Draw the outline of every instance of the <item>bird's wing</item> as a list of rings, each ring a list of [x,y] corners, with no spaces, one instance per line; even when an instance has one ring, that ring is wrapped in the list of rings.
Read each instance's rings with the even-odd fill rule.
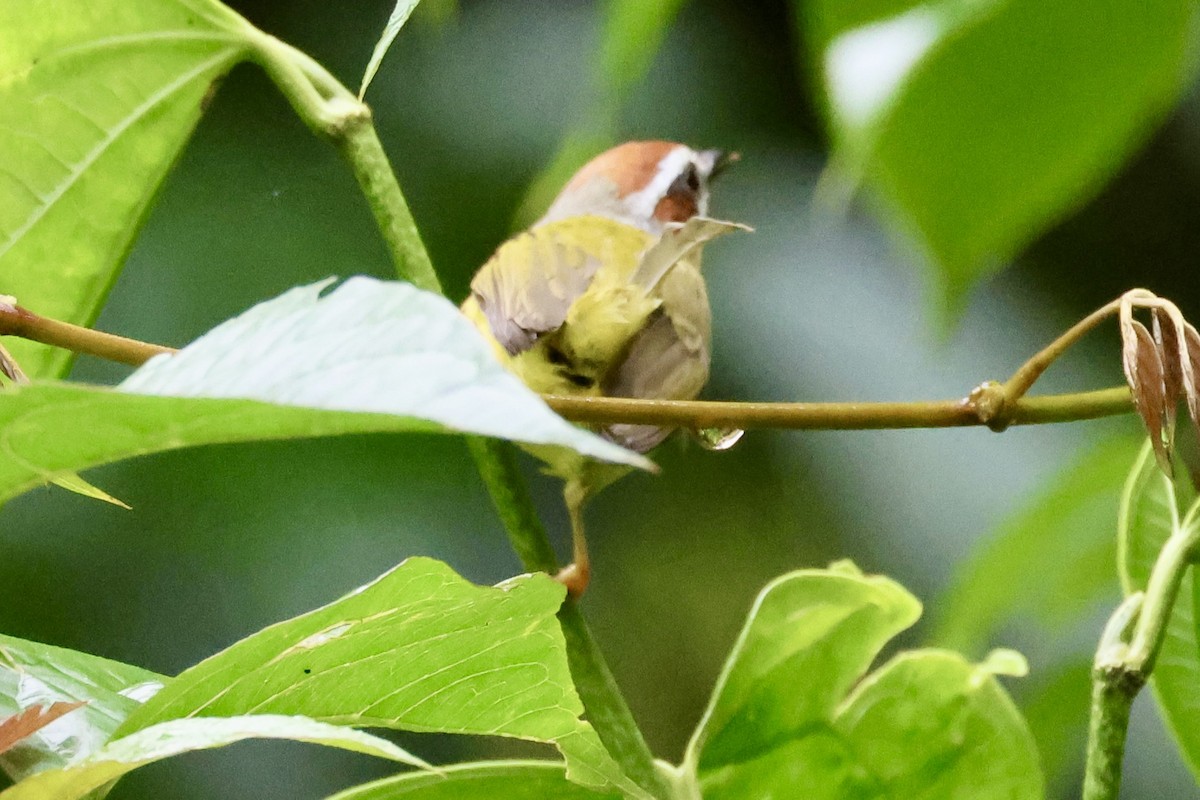
[[[736,230],[749,231],[754,230],[746,225],[697,216],[693,216],[680,226],[669,226],[656,243],[645,252],[630,282],[641,286],[649,291],[654,289],[672,267],[706,242]]]
[[[704,282],[697,267],[690,262],[668,273],[659,286],[662,304],[633,342],[625,359],[617,369],[604,393],[609,396],[648,399],[694,399],[708,380],[710,360],[711,318]],[[638,452],[648,452],[670,435],[671,429],[648,425],[614,424],[605,427],[602,432],[609,439]]]
[[[515,355],[531,347],[538,336],[561,326],[571,305],[586,289],[602,262],[547,227],[538,235],[524,233],[503,244],[476,275],[471,284],[472,294],[488,322],[494,337],[509,354]]]

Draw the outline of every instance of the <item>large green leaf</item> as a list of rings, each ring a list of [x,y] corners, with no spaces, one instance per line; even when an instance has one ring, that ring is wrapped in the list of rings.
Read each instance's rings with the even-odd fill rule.
[[[542,574],[520,577],[494,588],[473,586],[438,561],[413,557],[368,585],[320,609],[264,629],[182,673],[129,718],[117,733],[121,736],[170,719],[258,714],[297,714],[336,724],[467,734],[500,735],[556,744],[566,757],[570,779],[593,786],[628,785],[590,727],[579,719],[583,709],[571,681],[562,633],[555,616],[566,592],[561,585]]]
[[[940,615],[932,639],[942,646],[975,655],[983,653],[997,629],[1016,618],[1032,619],[1054,636],[1118,590],[1114,576],[1116,557],[1116,516],[1129,465],[1144,437],[1118,436],[1092,447],[1058,476],[1029,505],[1007,520],[979,550],[957,570],[954,582],[938,604]],[[1049,571],[1030,569],[1030,564],[1071,564],[1071,569]]]
[[[867,667],[890,638],[914,622],[920,611],[919,603],[898,585],[883,578],[867,578],[845,564],[829,571],[804,570],[777,580],[762,593],[720,680],[710,708],[689,748],[682,773],[693,770],[706,800],[741,800],[778,797],[882,799],[889,798],[954,798],[958,800],[1037,800],[1042,797],[1042,779],[1032,735],[994,675],[1024,673],[1024,660],[1009,651],[996,653],[983,665],[972,665],[956,654],[936,649],[904,653],[864,679]]]
[[[292,290],[220,326],[174,356],[159,356],[133,374],[117,390],[53,384],[10,388],[0,393],[0,501],[65,473],[139,454],[202,444],[379,431],[468,432],[534,443],[567,446],[598,458],[644,466],[648,461],[564,421],[498,363],[473,327],[444,299],[403,284],[356,277],[322,298],[322,284]]]
[[[61,766],[87,756],[105,744],[128,715],[162,686],[166,678],[141,668],[70,650],[0,635],[0,719],[28,708],[59,702],[85,701],[86,705],[22,741],[18,746],[0,756],[0,765],[11,778],[18,780],[33,772]]]
[[[1119,519],[1119,566],[1122,583],[1127,595],[1146,588],[1151,572],[1164,543],[1181,524],[1183,511],[1193,502],[1194,494],[1184,477],[1176,486],[1160,471],[1148,443],[1131,472],[1122,501]],[[1197,615],[1192,601],[1195,579],[1190,569],[1184,576],[1168,622],[1163,642],[1151,678],[1151,684],[1165,720],[1193,774],[1200,778],[1200,643],[1196,628]]]
[[[88,325],[95,318],[158,188],[194,126],[214,81],[247,55],[253,29],[235,14],[214,0],[99,0],[83,3],[66,0],[0,3],[0,214],[0,294],[15,295],[21,303],[51,317]],[[31,377],[57,377],[69,366],[70,353],[21,340],[9,343],[14,356]]]
[[[940,294],[954,307],[978,280],[999,267],[1051,223],[1090,197],[1162,118],[1184,86],[1190,69],[1189,48],[1196,8],[1190,0],[1100,0],[1086,5],[1038,0],[948,0],[941,2],[818,0],[813,15],[828,22],[813,26],[830,41],[820,41],[836,162],[855,179],[862,176],[882,192],[900,227],[913,234],[935,263]]]
[[[613,793],[598,793],[572,783],[565,778],[563,765],[536,761],[466,763],[446,768],[440,774],[408,773],[362,785],[331,796],[328,800],[392,800],[396,798],[410,798],[414,800],[547,800],[615,800],[621,795]]]
[[[161,723],[116,740],[84,759],[63,767],[37,773],[1,793],[0,800],[75,800],[107,785],[140,766],[182,753],[224,746],[251,738],[284,739],[314,743],[381,757],[417,766],[428,766],[390,742],[354,729],[332,725],[297,716],[255,715],[224,718],[180,719]]]

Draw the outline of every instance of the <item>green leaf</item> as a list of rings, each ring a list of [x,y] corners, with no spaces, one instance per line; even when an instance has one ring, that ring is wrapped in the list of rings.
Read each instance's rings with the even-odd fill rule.
[[[1122,501],[1119,519],[1119,570],[1126,595],[1145,589],[1154,564],[1163,545],[1181,523],[1181,509],[1187,508],[1194,499],[1194,493],[1184,478],[1176,487],[1160,470],[1151,449],[1147,443],[1133,468]],[[1200,778],[1200,697],[1197,693],[1200,686],[1200,643],[1196,628],[1197,612],[1191,599],[1195,590],[1194,570],[1188,570],[1183,577],[1150,681],[1164,718],[1193,774]]]
[[[211,0],[101,0],[85,3],[52,0],[38,3],[12,2],[0,5],[0,198],[0,274],[4,275],[0,293],[15,295],[23,305],[54,318],[87,325],[94,320],[158,188],[196,123],[214,82],[247,54],[254,29],[226,7]],[[67,370],[71,353],[26,341],[12,341],[12,354],[31,377],[55,377]]]
[[[0,800],[74,800],[103,787],[140,766],[182,753],[224,746],[248,739],[283,739],[313,743],[381,757],[420,767],[429,766],[390,742],[363,732],[295,716],[264,715],[221,718],[177,719],[153,726],[116,740],[84,759],[68,766],[39,773],[24,780],[0,794]]]
[[[941,798],[971,798],[975,800],[1009,800],[1043,798],[1043,785],[1036,747],[1022,717],[994,675],[1012,674],[1007,654],[974,666],[957,654],[938,650],[922,650],[899,655],[861,683],[835,716],[834,727],[857,755],[862,769],[883,789],[882,796],[915,800]]]
[[[215,328],[176,355],[155,357],[120,385],[125,392],[181,397],[244,398],[312,408],[394,414],[428,422],[447,430],[486,435],[529,443],[565,446],[603,460],[650,468],[648,460],[563,421],[518,379],[501,366],[472,325],[446,299],[403,282],[387,282],[355,276],[323,296],[331,281],[295,288]]]
[[[829,570],[802,570],[779,578],[763,589],[723,670],[710,704],[688,748],[688,758],[705,771],[751,759],[832,718],[833,710],[891,638],[914,623],[922,612],[919,602],[895,582],[883,577],[867,577],[849,564]]]
[[[543,574],[520,577],[497,587],[476,587],[438,561],[414,557],[364,587],[320,609],[264,629],[182,673],[126,721],[118,733],[123,735],[170,719],[258,714],[298,714],[334,724],[467,734],[498,735],[556,744],[566,758],[570,779],[600,787],[625,782],[590,727],[579,719],[583,709],[571,682],[563,637],[555,616],[566,589]]]
[[[996,674],[1025,674],[1025,660],[1011,651],[996,651],[983,665],[972,665],[954,652],[931,650],[903,653],[865,679],[863,674],[888,640],[917,620],[921,605],[901,587],[885,578],[865,576],[843,563],[828,571],[804,570],[776,580],[761,595],[718,683],[714,698],[686,754],[684,773],[693,770],[707,800],[782,797],[860,798],[969,798],[981,800],[1034,800],[1042,796],[1042,780],[1032,736],[1014,705],[995,679]]]
[[[374,48],[363,76],[358,95],[360,100],[364,97],[367,89],[375,75],[385,55],[401,29],[419,4],[420,0],[397,0],[396,4],[387,21],[380,37]]]
[[[57,384],[11,387],[0,393],[0,501],[80,469],[136,455],[201,444],[373,432],[469,432],[533,443],[567,446],[598,458],[643,466],[650,462],[562,420],[496,361],[474,328],[446,300],[406,285],[356,277],[321,299],[321,285],[295,289],[222,325],[176,355],[158,357],[130,376],[119,391]]]
[[[562,764],[538,761],[504,761],[467,763],[448,767],[439,774],[407,773],[355,787],[331,796],[326,800],[392,800],[396,798],[411,798],[415,800],[547,800],[616,800],[622,796],[614,793],[601,794],[571,783],[566,778]]]
[[[1058,634],[1101,600],[1116,592],[1114,569],[1116,561],[1115,520],[1129,465],[1140,440],[1120,435],[1096,445],[1066,469],[1029,505],[1004,522],[986,544],[956,570],[956,578],[937,606],[942,610],[932,639],[942,646],[972,654],[980,654],[1000,627],[1017,617],[1034,620],[1050,635]],[[1071,570],[1030,570],[1030,564],[1071,564]]]
[[[87,705],[22,741],[20,745],[0,756],[0,765],[12,779],[18,780],[34,772],[61,766],[87,756],[105,744],[130,713],[162,687],[166,678],[144,669],[71,650],[0,635],[0,719],[28,708],[58,702],[84,701]]]
[[[1090,197],[1161,120],[1181,92],[1190,72],[1189,47],[1197,11],[1191,0],[1100,0],[1085,7],[1042,0],[956,0],[939,3],[886,2],[866,4],[861,12],[846,12],[846,0],[821,0],[815,15],[831,21],[817,27],[833,40],[820,42],[835,150],[834,162],[855,179],[864,175],[885,197],[898,225],[913,235],[936,264],[936,283],[943,301],[956,308],[974,284],[1000,267],[1045,228]]]

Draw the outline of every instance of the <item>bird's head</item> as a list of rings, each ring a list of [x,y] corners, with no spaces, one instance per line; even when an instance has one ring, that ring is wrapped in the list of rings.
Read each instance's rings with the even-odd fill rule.
[[[635,141],[620,145],[602,153],[583,166],[567,184],[538,224],[589,214],[611,218],[634,226],[656,235],[661,234],[666,223],[682,223],[694,215],[707,215],[710,181],[738,156],[717,149],[695,150],[682,144],[664,141]]]

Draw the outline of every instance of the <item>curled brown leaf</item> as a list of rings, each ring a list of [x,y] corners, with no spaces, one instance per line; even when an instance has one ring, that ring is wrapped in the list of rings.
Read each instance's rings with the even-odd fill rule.
[[[1190,323],[1184,322],[1184,345],[1182,358],[1187,360],[1190,368],[1190,380],[1185,374],[1184,390],[1189,417],[1200,434],[1200,334]]]
[[[1166,442],[1173,442],[1177,407],[1183,395],[1183,391],[1186,355],[1181,347],[1180,330],[1183,320],[1179,311],[1172,306],[1170,311],[1164,308],[1154,308],[1152,314],[1153,337],[1159,352],[1160,362],[1163,369],[1164,404],[1164,429]],[[1186,371],[1191,372],[1189,361]]]
[[[1173,474],[1170,457],[1170,444],[1165,426],[1166,410],[1166,395],[1164,383],[1164,369],[1157,344],[1146,326],[1124,314],[1120,323],[1123,341],[1123,365],[1135,406],[1147,429],[1159,465],[1168,476]]]

